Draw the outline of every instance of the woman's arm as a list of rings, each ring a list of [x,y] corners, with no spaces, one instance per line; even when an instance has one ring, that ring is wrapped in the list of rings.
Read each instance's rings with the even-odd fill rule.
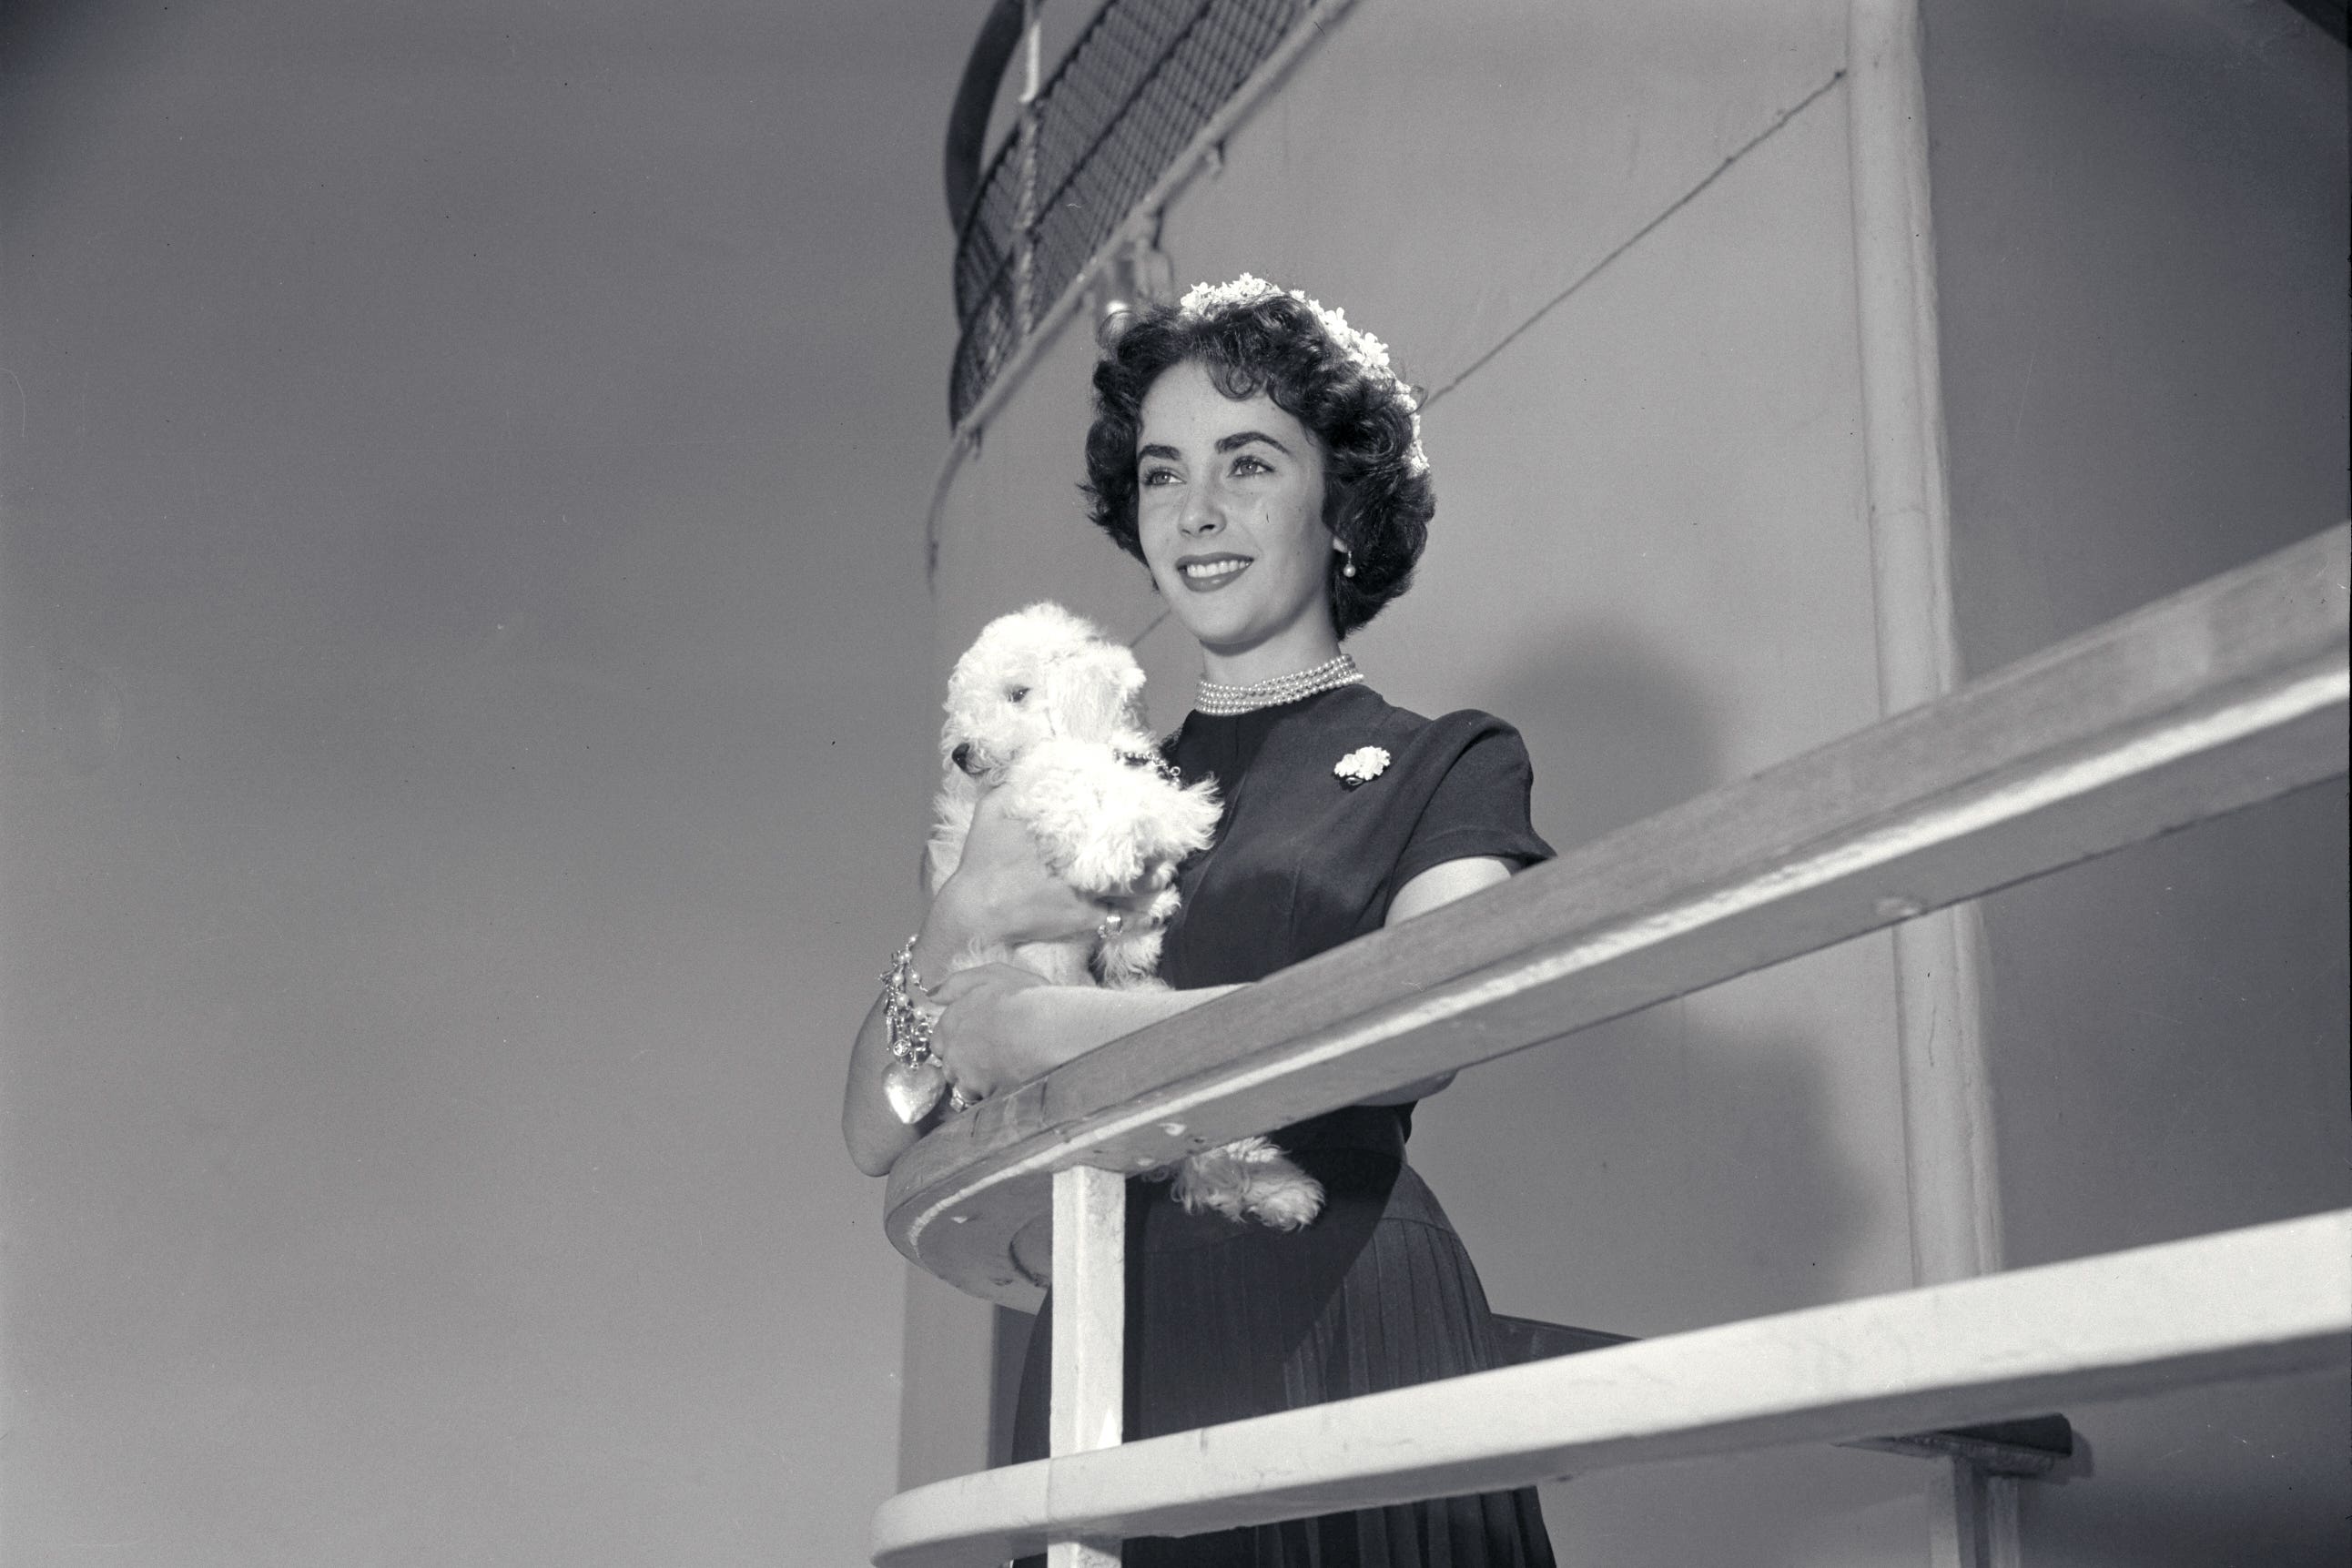
[[[992,790],[978,800],[959,868],[937,892],[916,941],[911,965],[931,1003],[961,1002],[954,1017],[940,1015],[931,1043],[957,1086],[984,1094],[1033,1077],[1101,1043],[1223,993],[1218,989],[1187,992],[1106,992],[1047,986],[1029,972],[994,964],[950,975],[951,967],[976,947],[1059,940],[1090,931],[1121,901],[1097,902],[1076,893],[1045,869],[1026,828],[1004,812]],[[852,1160],[866,1175],[885,1175],[929,1123],[902,1124],[882,1092],[883,1075],[891,1061],[886,1012],[878,998],[856,1032],[845,1088],[841,1127]],[[1006,993],[1044,991],[1057,1000]]]
[[[984,1098],[1033,1080],[1102,1045],[1242,988],[1234,985],[1180,990],[1111,990],[1052,985],[1027,972],[1009,966],[991,965],[960,972],[931,989],[934,998],[949,1006],[935,1028],[933,1045],[947,1065],[950,1080],[971,1098]]]
[[[1433,865],[1415,875],[1393,896],[1384,925],[1389,927],[1507,880],[1512,873],[1508,862],[1492,856],[1454,860]]]
[[[921,1127],[900,1123],[882,1094],[882,1079],[890,1059],[883,1001],[878,997],[856,1033],[846,1080],[842,1115],[843,1135],[854,1164],[866,1176],[886,1176],[899,1156],[920,1134]]]
[[[1505,861],[1493,857],[1475,857],[1439,863],[1418,873],[1393,896],[1384,925],[1390,927],[1508,879],[1512,870]],[[1449,1072],[1409,1084],[1362,1103],[1376,1104],[1406,1103],[1433,1095],[1449,1085],[1455,1074]]]
[[[878,995],[856,1036],[845,1089],[842,1122],[844,1138],[855,1165],[867,1176],[883,1176],[920,1134],[929,1122],[910,1125],[900,1121],[883,1093],[883,1076],[892,1059],[883,999]],[[945,974],[951,958],[974,941],[985,939],[968,910],[966,898],[951,879],[932,904],[915,945],[912,965],[916,976]]]
[[[948,1063],[951,1079],[969,1094],[983,1097],[1045,1074],[1098,1046],[1242,988],[1228,986],[1174,991],[1113,991],[1051,986],[1021,969],[989,965],[950,977],[932,988],[933,998],[950,1007],[935,1031],[934,1045]],[[1391,925],[1508,879],[1511,867],[1499,858],[1475,857],[1441,863],[1416,875],[1393,899],[1386,923]],[[1365,1103],[1403,1103],[1445,1088],[1454,1075],[1447,1073],[1402,1087]]]
[[[951,1080],[976,1098],[1034,1079],[1106,1043],[1242,988],[1228,986],[1174,991],[1113,991],[1051,986],[1025,971],[1004,966],[984,966],[951,977],[932,988],[933,998],[950,1007],[935,1031],[934,1047],[948,1063]],[[1511,867],[1498,857],[1475,857],[1442,863],[1418,874],[1393,898],[1386,924],[1391,925],[1508,879]],[[1404,1103],[1446,1088],[1454,1075],[1447,1073],[1409,1084],[1363,1103]]]
[[[930,999],[947,1009],[936,1020],[931,1044],[953,1085],[976,1101],[1038,1077],[1108,1042],[1237,989],[1231,986],[1180,991],[1115,991],[1051,985],[1029,971],[996,963],[961,970],[926,988]],[[856,1037],[844,1112],[844,1134],[855,1163],[867,1175],[883,1176],[930,1124],[900,1123],[881,1093],[881,1078],[891,1058],[882,1005],[877,999]],[[918,975],[924,945],[918,941]]]
[[[1240,988],[1232,985],[1178,991],[1114,991],[1052,986],[1026,970],[989,964],[952,974],[926,988],[933,1001],[947,1009],[936,1024],[932,1044],[956,1085],[975,1099],[1025,1082],[1108,1042]],[[867,1175],[884,1175],[925,1128],[900,1124],[881,1095],[881,1076],[889,1060],[887,1029],[878,999],[856,1038],[844,1113],[844,1133],[855,1161]],[[1391,925],[1504,881],[1511,870],[1501,859],[1480,857],[1441,863],[1416,875],[1392,900],[1386,923]],[[915,951],[916,973],[939,973],[971,941],[977,920],[957,884],[966,873],[961,867],[935,902]],[[1447,1072],[1370,1099],[1366,1103],[1402,1103],[1432,1095],[1448,1085],[1454,1075]],[[1082,912],[1096,918],[1101,913],[1087,904]]]

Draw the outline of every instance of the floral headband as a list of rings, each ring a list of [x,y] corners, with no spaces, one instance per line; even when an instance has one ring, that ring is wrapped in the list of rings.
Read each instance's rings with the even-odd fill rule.
[[[1307,307],[1335,347],[1370,379],[1389,382],[1392,398],[1402,404],[1411,422],[1412,439],[1404,459],[1409,473],[1426,474],[1429,465],[1422,445],[1418,399],[1391,364],[1389,350],[1379,338],[1349,326],[1343,308],[1327,308],[1296,289],[1285,291],[1276,285],[1244,272],[1230,282],[1217,285],[1198,283],[1178,300],[1179,314],[1199,318],[1286,295]]]

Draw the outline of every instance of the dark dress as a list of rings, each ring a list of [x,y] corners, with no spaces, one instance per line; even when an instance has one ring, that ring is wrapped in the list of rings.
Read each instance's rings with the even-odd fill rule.
[[[1161,1181],[1129,1181],[1125,1436],[1141,1438],[1485,1369],[1496,1364],[1487,1304],[1470,1260],[1433,1195],[1404,1160],[1412,1106],[1348,1106],[1271,1134],[1327,1191],[1318,1219],[1296,1233],[1184,1212]],[[1166,935],[1160,976],[1178,989],[1252,981],[1381,926],[1393,894],[1422,871],[1454,859],[1493,855],[1520,866],[1552,853],[1528,823],[1531,768],[1517,732],[1482,712],[1424,720],[1358,685],[1234,717],[1192,714],[1168,747],[1184,779],[1216,778],[1225,803],[1217,842],[1180,873],[1183,907]],[[1126,1568],[1549,1568],[1554,1562],[1534,1490],[1527,1488],[1189,1537],[1128,1542]],[[1033,1331],[1015,1415],[1014,1458],[1045,1455],[1051,1302]],[[1378,777],[1349,789],[1332,770],[1340,758],[1366,746],[1385,748],[1391,760]]]

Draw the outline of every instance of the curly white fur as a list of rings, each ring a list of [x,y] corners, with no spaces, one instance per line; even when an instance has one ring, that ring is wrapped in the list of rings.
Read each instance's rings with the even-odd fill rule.
[[[1142,889],[1150,900],[1117,935],[966,953],[956,967],[1009,960],[1059,984],[1102,984],[1117,988],[1155,988],[1161,926],[1179,906],[1173,882],[1179,862],[1210,844],[1220,810],[1213,784],[1182,785],[1165,775],[1141,715],[1143,674],[1129,651],[1059,606],[1047,601],[992,622],[959,661],[950,677],[940,747],[944,773],[925,856],[929,884],[935,891],[959,866],[979,793],[985,783],[1003,788],[1012,815],[1031,831],[1050,870],[1079,891],[1099,897]],[[1174,1168],[1174,1196],[1192,1213],[1204,1209],[1286,1229],[1306,1225],[1321,1209],[1323,1189],[1268,1139],[1253,1137],[1190,1155]]]

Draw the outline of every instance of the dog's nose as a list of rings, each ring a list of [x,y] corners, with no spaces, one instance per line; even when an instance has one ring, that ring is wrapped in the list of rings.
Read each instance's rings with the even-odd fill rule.
[[[972,746],[967,741],[957,744],[950,753],[950,759],[957,768],[969,775],[977,775],[982,769],[974,765],[972,755]]]

